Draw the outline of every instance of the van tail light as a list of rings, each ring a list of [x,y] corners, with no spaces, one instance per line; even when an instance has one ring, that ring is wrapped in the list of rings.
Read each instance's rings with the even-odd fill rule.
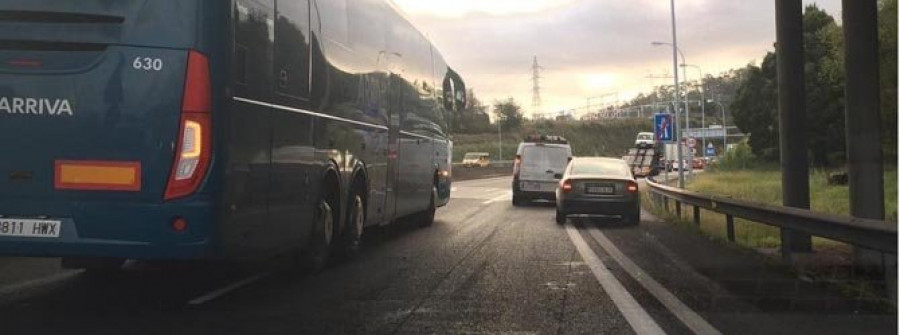
[[[519,175],[521,165],[522,161],[521,155],[518,155],[515,157],[513,174],[517,176]]]
[[[637,193],[638,191],[638,184],[634,182],[630,181],[629,181],[626,186],[626,191],[627,189],[628,193]]]
[[[561,188],[563,192],[567,193],[572,191],[573,187],[572,181],[567,179],[560,182],[560,188]]]
[[[165,193],[165,200],[172,200],[192,195],[199,187],[205,178],[210,164],[212,144],[211,123],[211,82],[209,64],[207,57],[191,49],[189,53],[178,137],[174,160],[170,176]]]

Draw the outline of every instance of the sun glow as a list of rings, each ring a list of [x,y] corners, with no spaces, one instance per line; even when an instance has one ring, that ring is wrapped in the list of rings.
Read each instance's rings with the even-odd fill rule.
[[[573,0],[393,0],[397,5],[409,14],[418,15],[426,15],[451,18],[457,18],[478,13],[499,16],[519,14],[536,13],[555,8],[563,7],[576,2]]]

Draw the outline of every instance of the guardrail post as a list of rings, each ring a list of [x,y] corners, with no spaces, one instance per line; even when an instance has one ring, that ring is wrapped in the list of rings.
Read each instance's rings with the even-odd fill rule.
[[[669,203],[669,199],[667,197],[663,196],[663,200],[664,206],[665,211],[668,213],[670,209]]]
[[[682,215],[682,207],[680,202],[676,200],[675,201],[676,214],[679,220],[681,219]]]
[[[700,226],[700,207],[698,206],[693,206],[693,220],[695,224],[696,225]]]
[[[790,264],[792,261],[792,251],[794,250],[792,247],[793,238],[792,234],[795,233],[791,230],[787,229],[781,229],[781,248],[782,260],[786,263]]]
[[[898,297],[897,284],[897,276],[898,272],[897,263],[897,255],[888,254],[882,253],[884,268],[884,276],[887,293],[889,300],[896,303]]]
[[[727,239],[731,242],[735,242],[734,216],[730,215],[726,215]]]

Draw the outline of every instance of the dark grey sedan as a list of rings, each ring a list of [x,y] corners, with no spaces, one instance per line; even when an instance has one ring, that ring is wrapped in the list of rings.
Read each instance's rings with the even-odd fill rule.
[[[575,158],[568,165],[564,174],[558,176],[561,180],[556,192],[557,205],[556,218],[557,223],[564,224],[568,216],[619,216],[627,222],[633,224],[638,224],[640,220],[640,197],[637,184],[627,163],[621,159],[605,158]]]

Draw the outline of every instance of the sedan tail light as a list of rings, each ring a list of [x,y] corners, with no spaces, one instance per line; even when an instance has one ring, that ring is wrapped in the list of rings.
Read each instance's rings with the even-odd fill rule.
[[[567,193],[572,191],[573,187],[572,181],[567,179],[566,180],[562,180],[560,183],[560,188],[561,188],[563,192]]]
[[[638,190],[638,185],[636,182],[630,181],[629,181],[626,186],[626,189],[628,193],[637,193],[639,189]]]

